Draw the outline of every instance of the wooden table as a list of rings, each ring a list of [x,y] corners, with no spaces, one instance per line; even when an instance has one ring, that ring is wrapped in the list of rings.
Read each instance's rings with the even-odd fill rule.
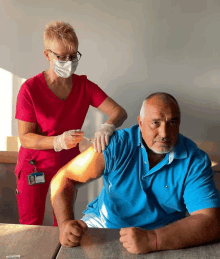
[[[0,224],[0,257],[1,259],[5,258],[10,255],[20,255],[20,259],[52,259],[56,258],[57,253],[60,247],[59,238],[59,231],[57,227],[37,226],[30,225],[8,224]]]
[[[77,247],[72,248],[62,247],[59,251],[56,259],[112,259],[132,259],[136,258],[151,259],[200,259],[212,259],[220,258],[220,243],[215,243],[191,248],[176,250],[164,251],[160,251],[147,254],[143,254],[139,255],[131,254],[123,247],[119,240],[119,230],[109,229],[94,229],[90,228],[83,237],[81,241],[81,245]]]
[[[220,242],[185,249],[155,252],[147,254],[143,254],[139,255],[131,254],[125,249],[123,247],[119,240],[119,230],[113,229],[97,229],[91,228],[87,230],[81,241],[80,246],[72,248],[61,247],[59,243],[59,232],[57,227],[37,226],[10,224],[0,224],[0,258],[2,259],[9,255],[20,255],[22,259],[112,259],[135,259],[133,258],[142,259],[190,259],[212,259],[220,258]]]

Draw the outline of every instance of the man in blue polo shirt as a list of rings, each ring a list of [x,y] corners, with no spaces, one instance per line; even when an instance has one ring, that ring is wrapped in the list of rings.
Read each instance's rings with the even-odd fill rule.
[[[211,164],[207,154],[201,150],[189,139],[179,133],[180,117],[179,105],[173,96],[165,93],[154,93],[144,100],[138,120],[138,124],[129,129],[117,130],[111,138],[108,147],[100,154],[94,152],[92,147],[74,159],[60,170],[54,178],[51,185],[52,203],[57,219],[60,232],[60,243],[65,246],[77,246],[86,227],[111,228],[120,228],[120,240],[128,251],[132,253],[145,253],[158,250],[176,249],[200,244],[220,237],[220,201],[213,180]],[[102,175],[103,179],[103,188],[97,198],[88,205],[81,220],[74,220],[72,209],[74,186],[79,182],[85,183]],[[187,210],[190,215],[186,217]]]

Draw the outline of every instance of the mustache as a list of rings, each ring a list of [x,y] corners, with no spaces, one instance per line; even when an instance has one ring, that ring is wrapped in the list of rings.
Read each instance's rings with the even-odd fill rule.
[[[172,140],[166,137],[164,138],[159,138],[154,141],[163,142],[171,142]]]

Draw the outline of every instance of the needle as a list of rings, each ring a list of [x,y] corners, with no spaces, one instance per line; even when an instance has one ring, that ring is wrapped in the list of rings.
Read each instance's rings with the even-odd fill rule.
[[[91,140],[91,139],[84,136],[83,136],[85,139],[92,143],[94,142]]]

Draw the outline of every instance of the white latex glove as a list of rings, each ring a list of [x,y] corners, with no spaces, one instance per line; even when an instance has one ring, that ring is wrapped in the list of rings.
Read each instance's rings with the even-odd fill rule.
[[[54,149],[57,152],[62,150],[63,149],[70,149],[76,146],[83,138],[84,132],[80,130],[68,130],[70,131],[66,131],[62,134],[55,137],[53,141]]]
[[[113,134],[116,129],[116,127],[112,124],[111,124],[106,123],[101,125],[101,129],[95,133],[94,142],[94,148],[95,152],[101,153],[101,152],[105,150],[105,148],[109,143],[109,137]]]

